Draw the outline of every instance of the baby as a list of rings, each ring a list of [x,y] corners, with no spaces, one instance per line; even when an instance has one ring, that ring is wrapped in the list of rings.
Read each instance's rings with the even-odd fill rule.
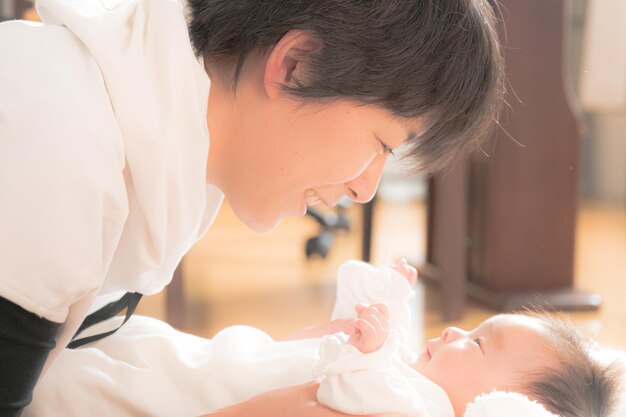
[[[573,325],[542,315],[507,314],[495,316],[469,331],[453,327],[445,328],[440,337],[429,340],[418,359],[403,358],[416,374],[402,373],[405,379],[419,380],[419,376],[425,377],[445,391],[455,416],[470,414],[467,407],[483,394],[489,394],[494,398],[512,397],[517,400],[532,399],[543,405],[532,407],[541,415],[551,415],[547,410],[562,417],[575,417],[584,416],[601,417],[613,415],[623,417],[616,409],[618,400],[626,401],[626,393],[618,393],[619,378],[624,375],[624,353],[614,361],[601,361],[603,355],[610,356],[610,351],[600,349],[580,335]],[[388,305],[379,303],[369,305],[355,304],[356,317],[344,324],[341,320],[332,322],[349,335],[346,341],[366,356],[384,348],[394,327]],[[338,298],[334,314],[336,316],[346,295],[356,291],[345,288],[355,283],[363,285],[363,278],[354,270],[349,273],[340,271]],[[318,397],[320,402],[345,412],[354,413],[358,410],[344,398],[339,402],[324,394],[325,382],[323,378]],[[390,267],[412,285],[416,280],[417,272],[404,261]],[[412,415],[395,397],[394,408],[371,407],[369,411],[397,411]],[[427,415],[448,415],[440,401],[438,411],[425,409]],[[434,395],[432,389],[424,389],[423,381],[417,390],[421,397]],[[318,366],[313,372],[329,380],[328,369]],[[368,266],[347,263],[341,269],[372,268]],[[380,282],[385,282],[383,266],[374,274]],[[356,297],[349,297],[348,303],[368,297],[357,292]],[[487,401],[484,395],[481,406],[473,409],[484,408]],[[511,410],[497,410],[511,416]],[[322,346],[322,364],[324,361],[324,340]],[[327,324],[325,331],[335,330]],[[359,384],[351,379],[351,385]],[[376,398],[376,393],[367,398]],[[401,315],[401,309],[394,314]],[[521,395],[502,393],[513,392]]]
[[[417,272],[404,262],[377,268],[361,262],[351,261],[340,267],[336,302],[332,322],[304,330],[289,340],[276,341],[260,330],[245,326],[236,326],[225,329],[209,340],[179,332],[160,321],[143,317],[134,317],[114,335],[80,349],[64,351],[58,361],[71,361],[75,366],[54,366],[37,387],[33,402],[23,415],[40,417],[53,416],[196,416],[245,400],[266,391],[319,380],[318,401],[324,405],[349,414],[396,413],[410,417],[552,417],[552,413],[565,417],[624,417],[614,407],[618,394],[618,367],[593,357],[595,350],[565,324],[537,317],[514,315],[498,315],[470,331],[449,327],[438,338],[430,340],[421,354],[414,354],[407,344],[411,321],[409,303]]]
[[[624,417],[615,411],[620,394],[623,402],[625,393],[619,393],[620,365],[618,359],[614,363],[604,364],[594,356],[594,352],[600,352],[581,336],[573,326],[552,319],[525,315],[503,314],[491,318],[472,330],[468,331],[453,327],[446,328],[440,337],[429,340],[424,350],[416,361],[409,363],[412,368],[435,383],[445,391],[457,417],[467,415],[468,405],[484,394],[500,391],[515,392],[537,401],[552,413],[562,417],[577,417],[584,416],[603,417],[607,416]],[[389,317],[387,308],[383,303],[367,307],[357,306],[358,317],[355,321],[348,342],[366,354],[381,348],[389,334]],[[538,412],[537,416],[550,414]]]

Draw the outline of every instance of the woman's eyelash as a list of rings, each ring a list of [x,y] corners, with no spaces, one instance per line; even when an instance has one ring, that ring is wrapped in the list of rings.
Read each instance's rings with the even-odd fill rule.
[[[394,156],[394,153],[392,149],[376,135],[374,135],[381,145],[384,153],[388,155]]]
[[[394,156],[394,153],[392,149],[383,142],[381,140],[381,142],[383,149],[384,153],[385,153],[389,155]]]

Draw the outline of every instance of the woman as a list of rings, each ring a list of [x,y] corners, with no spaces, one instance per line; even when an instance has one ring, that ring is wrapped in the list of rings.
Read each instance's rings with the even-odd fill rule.
[[[9,22],[0,25],[3,63],[0,67],[0,231],[0,356],[0,408],[4,415],[19,415],[30,400],[34,385],[83,324],[98,320],[110,306],[134,305],[141,294],[153,294],[166,286],[182,256],[208,228],[225,196],[240,219],[256,231],[270,230],[287,216],[303,216],[309,203],[333,204],[343,195],[364,203],[374,196],[387,155],[405,144],[418,172],[433,170],[478,147],[494,124],[503,92],[503,72],[493,13],[487,2],[464,0],[393,1],[191,0],[186,8],[176,0],[41,0],[36,4],[44,25]],[[274,415],[275,397],[281,397],[281,415],[338,415],[311,402],[315,387],[303,386],[258,397],[213,415]]]

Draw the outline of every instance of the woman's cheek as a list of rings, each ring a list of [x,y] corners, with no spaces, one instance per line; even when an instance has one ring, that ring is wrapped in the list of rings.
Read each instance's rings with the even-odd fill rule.
[[[376,157],[372,152],[367,154],[352,154],[351,158],[347,158],[343,161],[339,161],[330,169],[335,171],[335,178],[340,178],[340,182],[344,183],[352,181],[360,177],[371,165]]]

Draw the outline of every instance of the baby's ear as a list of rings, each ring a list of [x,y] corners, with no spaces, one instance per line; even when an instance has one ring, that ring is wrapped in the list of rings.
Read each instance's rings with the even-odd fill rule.
[[[509,417],[559,417],[548,411],[545,407],[538,403],[521,394],[517,393],[497,391],[494,391],[488,394],[481,394],[471,403],[467,406],[464,417],[500,417],[504,416]]]

